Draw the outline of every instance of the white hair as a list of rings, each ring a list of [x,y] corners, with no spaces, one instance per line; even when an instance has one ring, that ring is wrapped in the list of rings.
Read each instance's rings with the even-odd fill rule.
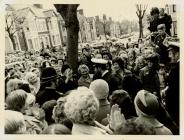
[[[64,113],[65,111],[66,115],[73,123],[88,124],[92,123],[95,119],[99,109],[99,103],[92,90],[91,90],[87,88],[80,88],[76,90],[74,90],[67,96],[66,101],[64,108]]]
[[[24,119],[23,114],[19,112],[10,110],[5,110],[5,134],[16,134],[25,133],[26,129],[26,127]]]

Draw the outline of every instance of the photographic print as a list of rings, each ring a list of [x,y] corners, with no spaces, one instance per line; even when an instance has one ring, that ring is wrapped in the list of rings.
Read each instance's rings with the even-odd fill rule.
[[[178,33],[179,27],[179,6],[174,3],[151,4],[145,3],[134,3],[126,2],[121,5],[117,2],[110,1],[102,5],[105,1],[101,2],[89,3],[60,4],[44,3],[25,4],[21,3],[17,4],[5,4],[5,78],[3,82],[5,83],[4,104],[4,135],[11,134],[48,135],[180,135],[180,58],[180,37]]]

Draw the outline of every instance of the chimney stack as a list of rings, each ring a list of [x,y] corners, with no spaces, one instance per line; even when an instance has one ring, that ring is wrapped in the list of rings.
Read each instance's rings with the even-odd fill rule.
[[[112,17],[109,17],[109,21],[112,21]]]
[[[103,14],[103,20],[106,20],[107,19],[105,14]]]
[[[41,9],[43,8],[43,5],[41,4],[33,4],[34,7]]]
[[[97,21],[101,20],[99,18],[99,16],[95,16],[96,21]]]
[[[78,11],[80,15],[84,15],[83,10],[84,9],[79,9]]]

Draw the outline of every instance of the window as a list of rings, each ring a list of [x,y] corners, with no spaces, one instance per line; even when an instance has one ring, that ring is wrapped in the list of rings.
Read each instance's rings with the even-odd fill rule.
[[[173,34],[174,36],[177,35],[177,22],[175,21],[173,21]]]
[[[15,50],[19,50],[18,41],[16,36],[14,36],[15,46]]]
[[[59,34],[57,35],[56,36],[57,44],[60,44],[61,43]]]
[[[67,38],[66,36],[63,36],[63,41],[66,42]]]
[[[52,30],[52,24],[50,20],[48,21],[49,29]]]
[[[47,31],[47,29],[45,20],[43,20],[43,31]]]
[[[34,38],[35,46],[36,49],[39,49],[38,40],[38,38]]]
[[[41,31],[44,31],[44,21],[41,21]]]
[[[65,25],[62,25],[62,29],[64,33],[66,30],[66,29]]]
[[[45,42],[47,46],[51,46],[49,44],[49,40],[48,36],[45,36]]]
[[[47,45],[48,43],[48,38],[49,37],[45,36],[45,41]]]
[[[55,20],[53,20],[53,24],[55,29],[57,29],[57,25],[58,27],[57,22],[56,20]]]
[[[56,43],[55,37],[56,36],[52,35],[52,40],[54,46]]]
[[[41,29],[39,19],[37,23],[38,31],[42,30]]]
[[[31,39],[28,39],[28,44],[30,49],[33,49],[33,44]]]
[[[176,5],[174,3],[173,8],[173,12],[176,12]]]

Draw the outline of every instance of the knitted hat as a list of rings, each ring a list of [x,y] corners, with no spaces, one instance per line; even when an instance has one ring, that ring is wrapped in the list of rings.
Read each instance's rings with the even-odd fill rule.
[[[54,79],[58,77],[58,76],[55,69],[52,67],[46,67],[48,68],[44,68],[41,75],[41,82],[46,82]]]
[[[134,101],[135,106],[137,113],[139,113],[145,116],[155,116],[157,114],[159,107],[159,103],[157,97],[153,94],[145,90],[140,90],[137,94]]]
[[[101,100],[99,99],[106,99],[108,97],[109,91],[109,86],[107,82],[101,79],[96,79],[98,80],[94,80],[90,85],[89,89],[90,89],[96,94],[94,95],[98,98],[97,99]]]

